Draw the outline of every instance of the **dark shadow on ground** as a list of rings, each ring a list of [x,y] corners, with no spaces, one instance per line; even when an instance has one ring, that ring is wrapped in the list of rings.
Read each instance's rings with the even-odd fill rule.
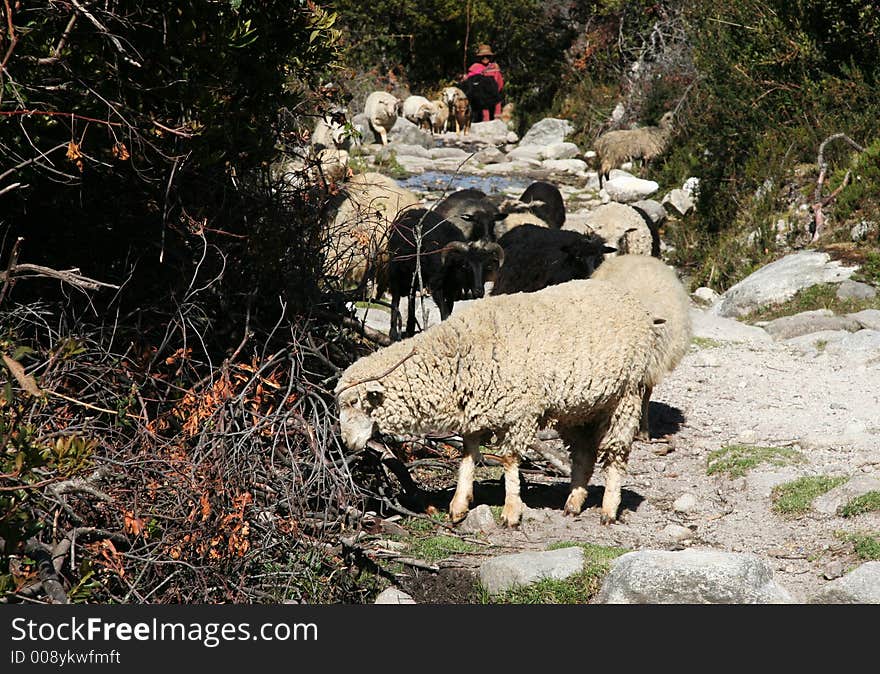
[[[562,511],[571,487],[566,480],[551,484],[541,484],[531,483],[521,476],[520,490],[523,501],[530,508],[547,508]],[[474,481],[474,500],[472,507],[482,504],[493,506],[503,506],[505,493],[503,479],[499,480]],[[455,489],[446,489],[426,492],[425,497],[428,504],[443,512],[447,511]],[[621,493],[621,506],[619,516],[628,511],[634,513],[645,499],[640,494],[624,488]],[[604,487],[597,485],[589,485],[588,494],[583,510],[600,507],[604,493]]]
[[[649,403],[649,420],[650,426],[649,431],[651,439],[661,438],[668,435],[672,435],[678,432],[684,424],[685,420],[683,412],[679,409],[663,403],[653,401]]]

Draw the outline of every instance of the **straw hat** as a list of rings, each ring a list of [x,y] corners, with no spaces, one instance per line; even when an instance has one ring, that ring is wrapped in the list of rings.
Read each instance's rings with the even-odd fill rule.
[[[495,55],[491,47],[487,44],[480,44],[476,53],[476,56],[480,57],[485,56],[490,56],[490,57]]]

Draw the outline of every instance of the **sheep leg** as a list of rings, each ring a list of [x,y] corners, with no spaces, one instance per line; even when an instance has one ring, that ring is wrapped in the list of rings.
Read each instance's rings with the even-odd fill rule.
[[[402,321],[402,319],[399,308],[400,296],[392,293],[391,306],[391,313],[389,337],[392,341],[396,341],[400,339],[400,332]]]
[[[628,392],[623,396],[612,414],[608,429],[599,445],[599,451],[606,456],[605,462],[606,478],[600,520],[603,525],[615,522],[621,501],[621,490],[632,442],[639,426],[644,393],[644,389]]]
[[[503,462],[505,482],[505,500],[501,515],[502,524],[509,527],[515,527],[520,523],[524,507],[520,494],[519,463],[519,455],[512,453],[503,457]]]
[[[577,427],[575,428],[560,428],[560,436],[568,448],[571,455],[571,490],[564,507],[564,515],[577,516],[582,510],[587,497],[587,486],[592,475],[597,457],[596,429],[592,427]]]
[[[647,387],[642,399],[641,414],[638,435],[637,433],[637,438],[644,442],[650,442],[649,406],[651,394],[652,394],[652,387]]]
[[[406,336],[409,337],[413,336],[415,332],[415,314],[416,310],[415,291],[411,290],[408,296],[408,311],[406,329]]]
[[[380,126],[379,125],[378,130],[383,147],[388,144],[387,131],[384,127]]]
[[[473,485],[475,466],[480,454],[479,449],[479,436],[463,436],[464,454],[459,469],[457,487],[450,505],[450,520],[455,524],[465,519],[468,513],[469,507],[473,499]]]

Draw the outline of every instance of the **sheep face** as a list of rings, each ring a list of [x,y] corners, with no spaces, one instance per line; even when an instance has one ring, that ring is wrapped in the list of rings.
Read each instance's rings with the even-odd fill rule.
[[[497,243],[473,242],[469,243],[453,242],[446,247],[441,256],[443,278],[442,301],[437,301],[444,319],[451,311],[452,304],[459,299],[478,299],[483,297],[485,283],[496,279],[498,270],[503,262],[503,250]]]
[[[355,452],[364,448],[377,430],[377,425],[371,417],[371,412],[383,403],[384,389],[378,381],[370,381],[353,386],[349,382],[340,381],[335,391],[340,412],[339,415],[341,436],[346,446]]]
[[[494,225],[499,216],[498,208],[490,201],[482,191],[469,188],[452,193],[435,207],[435,212],[448,220],[458,228],[467,240],[475,241],[479,240],[490,241],[495,241]]]

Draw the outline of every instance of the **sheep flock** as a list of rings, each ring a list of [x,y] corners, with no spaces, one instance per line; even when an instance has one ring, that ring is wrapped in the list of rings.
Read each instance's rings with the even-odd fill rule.
[[[375,281],[379,302],[386,288],[392,296],[392,343],[356,361],[342,373],[335,390],[343,443],[356,452],[377,436],[459,435],[464,451],[449,515],[455,524],[465,518],[473,499],[474,469],[484,445],[503,458],[505,497],[502,519],[509,527],[519,524],[523,510],[519,482],[519,459],[534,445],[539,429],[555,429],[571,457],[571,489],[563,511],[572,517],[582,511],[595,464],[605,467],[605,491],[600,512],[601,523],[616,522],[629,454],[634,438],[648,436],[648,405],[653,388],[680,362],[691,341],[689,298],[675,271],[653,255],[649,230],[642,244],[626,243],[635,228],[608,225],[609,239],[582,224],[567,226],[561,193],[553,183],[535,182],[519,198],[500,202],[473,188],[452,193],[428,209],[414,195],[376,179],[373,187],[343,188],[344,199],[335,219],[337,248],[349,250],[347,279],[359,293]],[[441,323],[416,333],[415,296],[430,293],[441,308]],[[401,336],[398,302],[408,297],[407,331]],[[457,299],[472,299],[468,306],[451,311]],[[349,222],[358,222],[363,231],[353,232]],[[365,225],[354,213],[372,216]],[[493,282],[490,292],[482,292],[486,281]]]

